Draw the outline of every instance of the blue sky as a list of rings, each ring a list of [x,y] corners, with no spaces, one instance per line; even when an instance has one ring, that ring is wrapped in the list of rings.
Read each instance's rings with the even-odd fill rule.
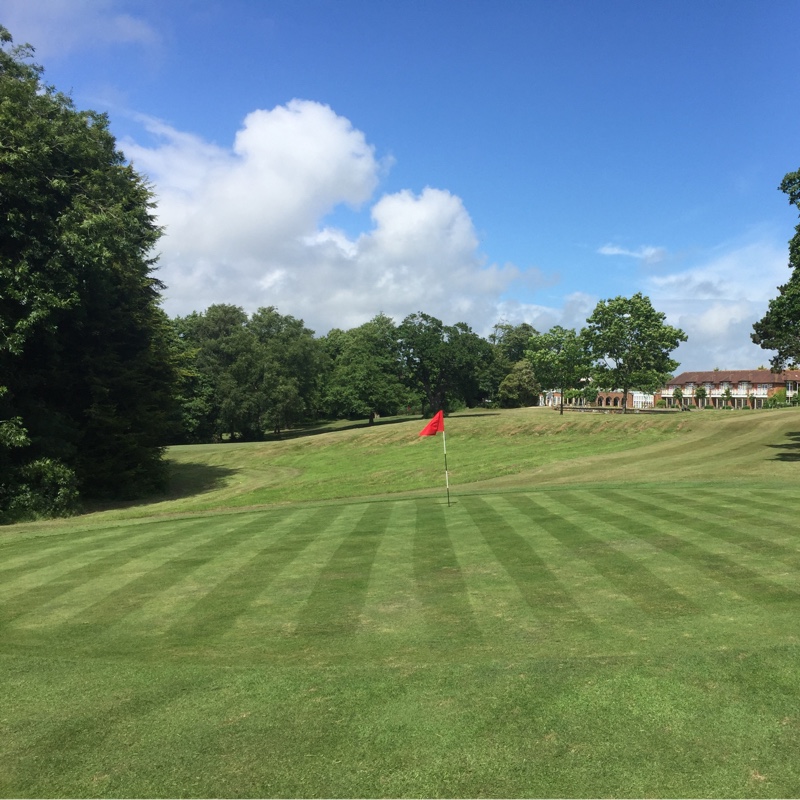
[[[749,332],[788,275],[786,249],[798,215],[776,188],[785,173],[800,168],[800,78],[792,36],[800,24],[797,0],[704,0],[653,2],[602,0],[223,0],[0,0],[0,20],[18,41],[34,44],[47,81],[70,93],[78,107],[107,111],[121,148],[153,185],[167,234],[161,242],[160,277],[166,282],[165,309],[174,316],[226,301],[252,310],[268,304],[302,319],[319,333],[359,324],[382,311],[398,319],[419,309],[451,323],[463,320],[485,336],[499,320],[580,328],[598,300],[641,291],[690,337],[676,354],[682,369],[745,369],[767,363],[770,354],[750,344]]]

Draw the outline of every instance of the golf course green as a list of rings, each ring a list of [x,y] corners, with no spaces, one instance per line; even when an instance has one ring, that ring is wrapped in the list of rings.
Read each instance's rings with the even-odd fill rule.
[[[396,418],[294,431],[275,441],[175,447],[168,452],[173,477],[169,493],[145,503],[91,509],[77,517],[0,528],[0,796],[11,797],[790,797],[800,792],[800,409],[643,414],[565,413],[535,408],[506,411],[466,411],[445,418],[451,500],[446,502],[442,438],[417,436],[427,419]]]

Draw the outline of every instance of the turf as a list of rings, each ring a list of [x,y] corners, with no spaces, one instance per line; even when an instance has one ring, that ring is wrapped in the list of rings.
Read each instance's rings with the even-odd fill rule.
[[[661,416],[559,415],[537,411],[448,418],[448,460],[455,476],[450,507],[444,502],[440,440],[415,440],[420,420],[326,432],[278,442],[175,449],[176,483],[172,496],[151,504],[108,509],[71,520],[8,527],[0,536],[0,795],[22,797],[216,797],[312,796],[789,797],[800,794],[800,675],[796,669],[800,631],[800,548],[797,536],[799,412],[677,414]],[[392,477],[371,477],[380,464]]]

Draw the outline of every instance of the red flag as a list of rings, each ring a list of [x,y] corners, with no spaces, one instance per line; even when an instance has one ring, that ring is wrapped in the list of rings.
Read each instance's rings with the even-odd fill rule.
[[[441,431],[444,432],[444,423],[443,412],[440,410],[423,429],[419,434],[419,436],[435,436],[437,432]]]

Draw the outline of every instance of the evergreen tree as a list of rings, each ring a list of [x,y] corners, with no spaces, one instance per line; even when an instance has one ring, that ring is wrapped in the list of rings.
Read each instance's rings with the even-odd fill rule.
[[[0,418],[23,429],[28,443],[5,450],[3,457],[12,473],[30,475],[33,462],[53,467],[38,484],[47,492],[48,481],[66,481],[71,472],[83,496],[135,496],[163,485],[166,474],[161,450],[169,435],[174,372],[169,321],[159,307],[161,284],[154,276],[153,248],[161,233],[152,215],[152,197],[148,185],[125,160],[108,128],[106,115],[76,110],[70,99],[42,82],[42,68],[30,63],[31,48],[13,46],[9,32],[0,27],[0,341],[0,377],[6,389],[0,401]],[[14,480],[5,478],[7,508]]]

